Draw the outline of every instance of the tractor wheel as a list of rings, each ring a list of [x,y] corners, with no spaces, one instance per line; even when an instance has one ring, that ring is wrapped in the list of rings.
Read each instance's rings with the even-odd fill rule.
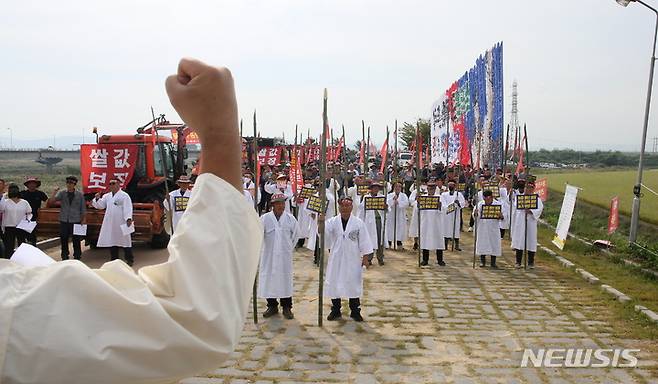
[[[168,233],[164,230],[159,234],[154,234],[150,242],[150,247],[153,249],[161,249],[166,248],[170,239],[170,237]]]

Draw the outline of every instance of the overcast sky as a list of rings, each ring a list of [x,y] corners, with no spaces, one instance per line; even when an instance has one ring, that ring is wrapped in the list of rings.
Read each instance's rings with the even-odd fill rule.
[[[230,68],[235,76],[240,113],[245,121],[245,132],[251,132],[252,110],[257,109],[261,136],[280,136],[284,132],[291,142],[296,123],[303,133],[320,134],[322,89],[329,88],[329,123],[338,130],[343,123],[350,143],[361,137],[361,119],[371,126],[375,143],[383,142],[386,125],[428,117],[431,105],[448,86],[474,64],[476,57],[498,41],[504,41],[505,121],[510,119],[511,85],[515,78],[519,84],[519,119],[527,124],[531,148],[639,149],[655,15],[637,3],[623,8],[613,0],[560,0],[360,1],[356,0],[302,1],[249,0],[245,1],[33,1],[23,0],[4,4],[0,16],[0,83],[0,145],[7,146],[10,126],[15,140],[88,134],[94,125],[104,133],[127,133],[150,120],[150,105],[173,121],[180,120],[167,100],[163,84],[166,76],[175,71],[179,57],[190,56]],[[648,150],[658,132],[655,112],[649,124]]]

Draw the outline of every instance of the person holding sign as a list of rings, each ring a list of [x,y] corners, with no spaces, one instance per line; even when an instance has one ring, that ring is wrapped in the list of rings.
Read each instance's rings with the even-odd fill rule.
[[[525,181],[524,188],[524,194],[519,194],[515,196],[515,204],[516,208],[513,213],[512,226],[512,247],[515,251],[516,255],[516,267],[521,269],[524,252],[527,252],[528,258],[528,267],[534,269],[534,258],[536,253],[537,243],[537,224],[543,210],[543,204],[536,194],[534,194],[534,181],[529,178]]]
[[[298,224],[299,226],[297,248],[303,247],[305,242],[309,237],[314,236],[315,238],[315,232],[310,232],[310,227],[313,220],[311,216],[312,212],[306,209],[310,197],[315,191],[315,190],[310,182],[306,182],[295,198],[294,202],[298,210]]]
[[[309,240],[306,248],[314,252],[314,264],[319,266],[319,239],[317,234],[318,230],[318,214],[322,213],[321,210],[322,203],[318,191],[309,198],[309,199],[306,205],[306,210],[309,211],[311,219],[309,226]],[[325,189],[326,201],[327,205],[325,207],[326,216],[330,218],[336,216],[334,200],[334,195],[327,189]],[[319,177],[315,179],[316,190],[319,187],[320,183]]]
[[[346,196],[340,200],[339,207],[340,214],[326,221],[325,228],[325,246],[331,250],[327,266],[327,271],[324,283],[324,295],[331,298],[332,308],[327,320],[332,321],[340,319],[342,315],[341,310],[341,298],[349,298],[350,317],[359,322],[364,320],[360,313],[360,297],[363,291],[363,267],[367,267],[372,256],[373,248],[369,233],[364,222],[357,217],[352,215],[352,200]],[[325,220],[325,215],[319,214],[319,221]]]
[[[167,213],[172,220],[174,232],[187,207],[190,198],[192,193],[189,188],[191,181],[187,176],[183,175],[177,180],[177,184],[180,189],[170,192],[169,197],[164,203]],[[169,226],[166,230],[170,231],[172,227]]]
[[[418,250],[418,216],[417,191],[419,191],[415,188],[415,184],[413,182],[411,192],[409,196],[409,204],[412,208],[411,218],[409,222],[409,227],[408,231],[409,237],[413,237],[414,241],[413,250]],[[420,190],[421,196],[427,196],[427,189],[426,180],[422,180],[421,183]],[[439,232],[439,237],[443,237],[443,234]]]
[[[79,224],[85,224],[86,204],[84,196],[81,192],[76,190],[78,179],[74,176],[68,176],[66,179],[66,189],[61,191],[57,187],[47,202],[47,206],[51,206],[55,202],[60,202],[61,204],[59,215],[60,227],[61,260],[69,260],[69,255],[68,240],[72,237],[73,251],[73,258],[80,261],[82,251],[81,248],[81,241],[83,237],[74,233],[74,225]]]
[[[258,277],[258,297],[267,299],[267,310],[262,314],[265,319],[278,313],[279,298],[283,311],[283,316],[287,319],[293,319],[292,306],[293,280],[293,254],[299,228],[298,223],[292,214],[285,212],[286,195],[276,194],[271,197],[272,210],[261,217],[264,233],[264,237]]]
[[[360,208],[359,216],[364,222],[369,232],[373,247],[373,252],[376,252],[377,261],[380,266],[384,265],[384,252],[383,248],[384,242],[384,233],[383,222],[385,213],[387,209],[385,196],[380,194],[381,184],[377,181],[370,183],[369,194],[364,196],[362,204]],[[369,260],[371,266],[372,264],[372,255]]]
[[[393,185],[393,191],[387,195],[387,202],[388,208],[386,224],[386,237],[390,249],[393,243],[399,250],[403,250],[403,242],[406,241],[407,235],[407,227],[408,223],[406,215],[406,211],[409,204],[409,200],[406,194],[402,192],[402,182],[395,182]]]
[[[451,178],[448,183],[448,191],[441,194],[441,204],[444,212],[443,221],[443,236],[445,239],[445,249],[452,238],[454,250],[461,251],[459,243],[461,228],[460,229],[461,215],[461,209],[467,205],[466,201],[462,193],[456,190],[456,182]]]
[[[483,199],[477,203],[477,207],[473,213],[474,217],[477,222],[476,227],[477,231],[476,238],[476,254],[480,256],[480,267],[486,267],[486,255],[490,255],[491,259],[491,268],[497,269],[496,258],[502,254],[501,241],[499,223],[504,217],[504,212],[503,205],[495,201],[491,190],[485,190],[483,193]]]
[[[444,222],[442,218],[441,205],[441,194],[438,189],[435,181],[431,180],[427,184],[428,192],[426,196],[421,196],[417,198],[421,231],[420,236],[420,247],[422,251],[422,259],[421,266],[427,266],[429,261],[429,254],[431,250],[436,250],[437,264],[440,266],[446,266],[443,257],[443,252],[445,245],[441,234],[444,232],[443,226]]]
[[[510,219],[511,213],[510,208],[512,197],[513,192],[511,179],[503,177],[501,182],[500,197],[499,201],[503,207],[504,217],[499,224],[500,231],[500,235],[501,239],[504,238],[506,232],[510,227]]]
[[[123,225],[129,228],[132,226],[132,216],[133,210],[131,198],[127,193],[121,190],[120,181],[115,178],[110,180],[109,185],[110,192],[103,194],[97,193],[92,201],[93,207],[100,210],[105,210],[105,212],[98,239],[97,247],[110,247],[111,260],[115,260],[119,258],[118,254],[119,248],[123,248],[125,260],[128,265],[132,266],[134,261],[130,233],[125,234],[121,227]]]
[[[272,194],[282,194],[286,196],[287,200],[285,203],[285,210],[288,214],[292,212],[291,207],[291,200],[294,194],[293,193],[291,184],[287,175],[281,172],[276,178],[276,183],[269,182],[265,184],[264,188],[267,193]]]
[[[0,213],[2,216],[2,230],[4,234],[3,239],[5,249],[5,253],[4,257],[8,259],[12,256],[14,251],[17,246],[25,242],[27,233],[18,227],[23,220],[31,220],[32,216],[32,208],[28,202],[20,197],[19,187],[13,183],[8,186],[7,198],[0,200]]]

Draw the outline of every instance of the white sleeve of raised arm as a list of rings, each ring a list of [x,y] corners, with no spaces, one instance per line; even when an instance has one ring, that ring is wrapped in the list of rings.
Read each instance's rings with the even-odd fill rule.
[[[122,261],[111,261],[95,271],[76,261],[61,262],[45,267],[23,267],[4,259],[0,260],[0,334],[0,383],[173,383],[182,378],[212,370],[228,357],[238,342],[245,321],[262,241],[262,227],[253,208],[236,189],[223,180],[211,174],[201,174],[195,186],[195,193],[169,245],[169,259],[166,263],[141,268],[137,275]]]

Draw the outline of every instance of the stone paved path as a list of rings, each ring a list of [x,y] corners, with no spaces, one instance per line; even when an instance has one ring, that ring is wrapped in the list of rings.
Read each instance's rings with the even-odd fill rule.
[[[565,278],[539,260],[537,269],[525,271],[513,269],[511,253],[498,262],[502,270],[472,269],[471,234],[464,234],[462,253],[446,252],[447,267],[432,266],[418,269],[416,253],[387,251],[385,267],[373,266],[366,273],[362,311],[366,322],[357,323],[344,314],[342,322],[324,322],[323,328],[317,327],[317,309],[318,269],[313,266],[311,253],[301,249],[295,253],[295,275],[294,320],[285,320],[280,316],[268,319],[260,317],[257,326],[248,318],[242,339],[231,359],[215,370],[199,377],[183,380],[180,384],[326,382],[379,383],[648,383],[658,382],[658,358],[654,349],[639,353],[639,368],[519,368],[524,348],[646,348],[651,342],[618,339],[612,335],[605,316],[606,306],[599,300],[591,300],[578,285],[583,284],[577,277]],[[261,300],[258,311],[263,312],[266,303]],[[326,298],[324,317],[330,309]]]

